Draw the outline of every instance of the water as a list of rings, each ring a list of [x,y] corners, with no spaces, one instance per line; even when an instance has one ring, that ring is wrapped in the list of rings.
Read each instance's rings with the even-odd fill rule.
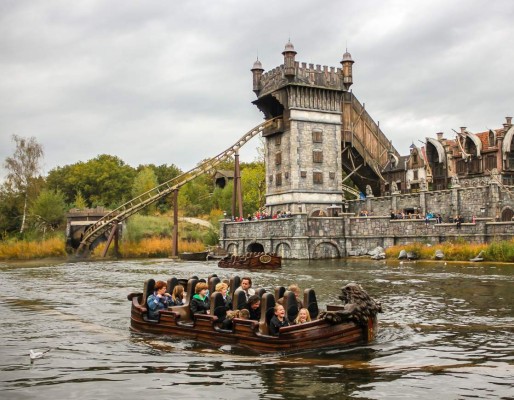
[[[392,263],[365,261],[285,261],[281,271],[253,272],[219,269],[215,262],[191,263],[167,260],[144,260],[76,263],[56,262],[0,263],[0,392],[1,399],[127,399],[131,398],[166,399],[402,399],[487,399],[514,398],[514,265],[422,263]],[[234,274],[252,276],[255,287],[271,288],[278,284],[298,283],[302,288],[314,287],[322,307],[328,303],[338,304],[339,288],[349,281],[359,282],[371,296],[382,302],[385,312],[379,315],[379,335],[373,344],[350,349],[333,349],[293,354],[275,354],[259,356],[231,346],[216,347],[191,341],[130,333],[129,328],[130,303],[126,299],[128,292],[141,291],[144,280],[151,277],[165,280],[171,276],[186,277],[194,274],[205,277],[213,272],[224,278]],[[44,350],[51,349],[45,357],[30,364],[29,349]]]

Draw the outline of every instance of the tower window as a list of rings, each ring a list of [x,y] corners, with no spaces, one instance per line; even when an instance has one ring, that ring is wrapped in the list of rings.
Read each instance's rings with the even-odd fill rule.
[[[314,151],[313,152],[313,162],[316,163],[322,163],[323,161],[323,155],[322,151],[316,150]]]
[[[312,138],[314,143],[322,143],[323,141],[322,131],[320,130],[313,130],[312,134]]]
[[[277,152],[275,155],[275,163],[276,165],[280,165],[282,161],[281,152]]]
[[[329,178],[331,179],[335,179],[335,172],[329,172]]]
[[[301,173],[300,174],[301,178],[306,178],[307,176],[307,171],[303,170],[299,172]]]
[[[276,137],[275,135],[275,145],[277,146],[281,145],[281,135],[277,135]]]
[[[269,175],[269,182],[272,183],[273,181],[273,175]]]
[[[282,184],[282,175],[281,173],[277,173],[276,176],[276,186],[281,186]]]
[[[313,183],[316,184],[322,184],[323,182],[323,177],[322,172],[313,172]]]

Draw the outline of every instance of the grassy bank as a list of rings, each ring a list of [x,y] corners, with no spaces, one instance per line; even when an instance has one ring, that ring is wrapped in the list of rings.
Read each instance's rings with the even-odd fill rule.
[[[499,262],[514,262],[514,240],[504,241],[493,242],[489,244],[476,244],[464,242],[460,243],[447,242],[436,245],[430,246],[420,243],[416,243],[405,245],[399,245],[390,247],[385,250],[386,256],[389,259],[398,258],[400,251],[405,250],[408,252],[414,252],[422,259],[429,260],[434,259],[435,251],[440,250],[444,253],[444,260],[451,261],[468,261],[477,256],[481,251],[484,261]]]
[[[153,237],[144,239],[138,242],[126,241],[120,243],[119,250],[120,256],[123,258],[164,258],[172,256],[172,244],[170,238]],[[194,241],[179,240],[178,247],[179,253],[184,252],[197,252],[205,250],[205,245],[202,243]],[[106,244],[102,244],[97,247],[93,253],[93,256],[100,256],[103,252]],[[114,256],[113,245],[109,250],[108,255]]]
[[[25,260],[55,257],[65,257],[66,255],[64,238],[59,237],[54,237],[49,239],[33,241],[15,240],[9,240],[0,243],[0,259],[6,260],[9,259]]]

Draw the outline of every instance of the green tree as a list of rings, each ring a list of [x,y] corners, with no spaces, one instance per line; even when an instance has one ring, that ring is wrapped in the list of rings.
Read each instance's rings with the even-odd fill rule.
[[[53,230],[61,225],[64,221],[66,206],[63,195],[60,191],[46,190],[47,189],[41,191],[39,195],[30,208],[30,215],[35,227],[43,231],[44,233],[49,229]]]
[[[87,204],[80,190],[76,192],[75,198],[73,204],[75,208],[80,209],[85,209],[87,208]]]
[[[20,229],[20,233],[24,233],[28,205],[29,201],[29,192],[32,184],[39,173],[41,168],[40,163],[44,153],[43,148],[34,137],[27,139],[13,134],[12,139],[16,143],[16,148],[12,156],[6,158],[4,165],[7,170],[7,182],[16,192],[22,195],[23,201],[23,207],[21,224]]]
[[[168,165],[164,164],[157,166],[153,164],[146,165],[139,165],[137,168],[137,172],[139,172],[145,168],[150,168],[154,171],[157,181],[159,185],[169,181],[174,178],[180,175],[182,172],[178,167],[172,164]],[[156,206],[158,210],[162,213],[170,209],[172,205],[172,196],[167,196],[160,199],[156,202]]]
[[[118,206],[131,198],[131,191],[134,178],[136,173],[132,167],[126,164],[118,157],[104,154],[86,162],[79,162],[75,164],[57,168],[50,171],[47,178],[47,183],[49,188],[55,190],[60,190],[63,194],[67,203],[72,204],[78,192],[80,191],[88,206],[92,207],[99,206],[103,206],[113,208]]]
[[[241,182],[243,194],[243,205],[244,215],[252,214],[265,205],[265,167],[263,162],[253,162],[249,163],[241,164]]]
[[[153,169],[149,167],[144,167],[136,176],[132,188],[131,194],[133,198],[137,197],[146,192],[158,186],[157,178],[155,174]],[[151,214],[155,212],[156,205],[152,204],[141,211],[141,214],[146,215]]]
[[[0,187],[0,238],[5,238],[8,234],[19,230],[19,221],[21,220],[23,199],[22,195],[16,193],[9,189],[8,185],[5,184]]]
[[[212,193],[214,189],[211,176],[207,174],[203,174],[180,188],[179,193],[179,206],[183,209],[186,216],[199,216],[203,214],[209,214],[212,207]]]

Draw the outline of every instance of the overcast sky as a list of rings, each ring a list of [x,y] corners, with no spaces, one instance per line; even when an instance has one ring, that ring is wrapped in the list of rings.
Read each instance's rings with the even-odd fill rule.
[[[258,55],[266,71],[283,63],[282,51],[289,37],[297,52],[296,61],[339,67],[346,44],[355,61],[353,91],[401,154],[407,154],[409,145],[443,130],[448,138],[463,125],[474,133],[502,126],[506,116],[514,116],[514,0],[351,1],[256,1],[234,0],[177,1],[161,0],[144,1],[108,0],[39,1],[1,0],[0,8],[0,161],[13,153],[12,134],[36,138],[45,150],[44,173],[56,167],[88,160],[100,154],[116,155],[132,166],[143,164],[174,164],[186,171],[199,161],[217,154],[227,148],[246,132],[263,120],[263,116],[253,104],[251,67]],[[255,138],[242,152],[242,161],[253,161],[258,143]]]

